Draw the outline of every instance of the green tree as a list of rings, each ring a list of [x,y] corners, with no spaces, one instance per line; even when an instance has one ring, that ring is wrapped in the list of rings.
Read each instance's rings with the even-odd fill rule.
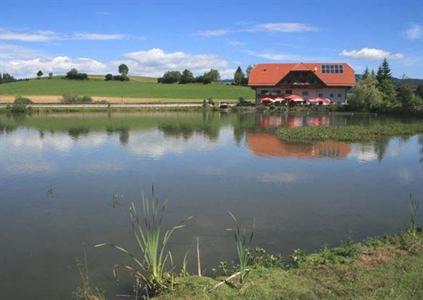
[[[204,76],[206,78],[210,80],[211,81],[218,81],[220,79],[220,75],[219,71],[215,69],[211,69],[210,71],[205,73]]]
[[[411,90],[410,88],[405,87],[401,87],[399,88],[398,89],[398,99],[401,105],[402,109],[406,111],[410,111],[414,110],[417,106],[422,105],[422,99],[414,94]]]
[[[37,75],[38,80],[39,79],[43,76],[43,72],[40,70],[39,70],[36,75]]]
[[[378,89],[377,84],[377,80],[371,75],[366,78],[359,80],[354,88],[348,98],[348,104],[353,110],[362,111],[376,111],[380,109],[383,105],[383,93]]]
[[[109,73],[105,75],[105,81],[109,81],[113,80],[113,75]]]
[[[234,83],[237,85],[239,85],[243,84],[245,76],[240,66],[239,65],[234,74]]]
[[[250,75],[251,71],[253,68],[253,66],[251,65],[249,65],[246,70],[246,78],[248,79]]]
[[[51,79],[53,78],[53,72],[49,72],[48,74],[48,78]]]
[[[392,76],[391,71],[387,58],[384,58],[384,59],[381,65],[378,69],[376,77],[379,83],[380,83],[384,80],[392,80]]]
[[[379,109],[386,110],[391,110],[398,109],[401,105],[398,100],[394,82],[392,76],[390,67],[388,62],[386,58],[385,58],[382,63],[379,67],[376,76],[377,81],[379,90],[383,93],[383,106]]]
[[[129,69],[127,65],[125,64],[120,64],[118,68],[118,72],[122,75],[121,76],[127,77],[128,73],[129,73]]]
[[[419,84],[417,87],[415,92],[416,96],[421,97],[419,98],[423,98],[423,84]]]
[[[370,74],[368,67],[366,67],[363,73],[361,78],[364,79],[366,79]]]
[[[180,81],[182,76],[180,72],[178,71],[168,71],[160,78],[159,82],[162,83],[175,83]]]
[[[179,83],[184,84],[188,83],[192,83],[194,81],[194,77],[192,72],[187,69],[185,69],[182,73]]]

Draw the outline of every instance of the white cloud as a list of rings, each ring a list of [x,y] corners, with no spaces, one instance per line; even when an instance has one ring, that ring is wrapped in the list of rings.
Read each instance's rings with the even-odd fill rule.
[[[293,23],[287,22],[289,23],[270,23],[260,24],[255,26],[248,31],[255,32],[276,32],[293,33],[304,32],[317,31],[317,27],[308,24],[300,23]]]
[[[0,40],[18,41],[27,42],[47,42],[58,38],[58,37],[55,32],[49,31],[41,31],[25,32],[11,31],[0,28]]]
[[[82,72],[94,74],[99,73],[103,73],[109,70],[107,65],[94,59],[88,58],[73,58],[65,56],[54,56],[56,57],[51,57],[28,59],[15,59],[4,62],[0,61],[0,66],[15,76],[20,77],[31,76],[40,69],[45,72],[50,72],[62,74],[73,68],[75,68]]]
[[[123,34],[111,33],[98,33],[84,32],[80,33],[64,34],[58,33],[51,31],[44,31],[40,30],[36,31],[13,31],[0,28],[0,40],[16,41],[25,42],[48,42],[62,40],[83,40],[87,41],[89,40],[98,41],[121,40],[127,38],[128,36]]]
[[[126,59],[131,72],[139,73],[151,76],[160,76],[165,72],[169,70],[182,70],[186,68],[196,74],[200,74],[210,70],[210,68],[218,69],[223,78],[233,75],[234,69],[228,61],[212,54],[190,54],[182,51],[172,52],[165,52],[164,50],[157,48],[152,48],[152,49],[126,53],[124,54],[124,58]]]
[[[74,40],[82,40],[101,41],[120,40],[125,39],[127,36],[123,34],[113,34],[93,33],[88,33],[84,32],[86,33],[75,33],[70,36],[69,39]]]
[[[61,55],[55,56],[39,52],[35,50],[14,45],[0,45],[0,69],[5,70],[17,77],[32,77],[40,68],[44,73],[51,72],[58,74],[64,74],[72,68],[75,68],[82,72],[93,74],[104,74],[108,72],[114,72],[120,63],[126,63],[129,67],[130,73],[135,75],[160,76],[165,72],[169,70],[177,70],[181,71],[186,68],[190,70],[195,74],[201,74],[213,68],[219,70],[222,78],[231,78],[235,70],[235,65],[220,57],[212,54],[192,54],[180,51],[172,52],[167,52],[161,49],[156,48],[138,51],[134,52],[124,53],[122,59],[114,61],[100,61],[93,58],[70,57]]]
[[[417,24],[413,24],[406,30],[405,35],[406,33],[406,38],[410,40],[415,40],[422,39],[423,37],[423,28],[422,26]]]
[[[195,34],[202,37],[217,37],[225,35],[229,33],[229,31],[224,29],[218,29],[216,30],[212,30],[200,31]]]
[[[246,51],[246,53],[252,56],[253,56],[270,60],[292,60],[297,59],[300,57],[298,56],[289,54],[277,53],[259,53],[252,51],[248,50],[250,51]]]
[[[9,59],[7,60],[14,59],[28,59],[41,55],[39,51],[16,45],[8,44],[3,44],[1,45],[0,46],[0,60]]]
[[[385,58],[396,59],[400,59],[404,58],[404,55],[400,53],[392,53],[388,51],[380,49],[374,48],[363,48],[359,50],[344,50],[339,54],[342,56],[348,57],[356,59],[377,59],[379,60]]]
[[[244,46],[245,44],[245,43],[240,41],[227,39],[226,41],[228,45],[238,47]]]

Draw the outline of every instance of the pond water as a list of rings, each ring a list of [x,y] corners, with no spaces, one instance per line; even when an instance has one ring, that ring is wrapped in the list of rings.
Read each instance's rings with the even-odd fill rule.
[[[91,283],[105,290],[109,296],[125,291],[129,284],[124,280],[118,285],[113,281],[112,266],[125,260],[113,249],[94,249],[92,245],[103,242],[113,242],[134,250],[134,241],[131,237],[128,207],[131,201],[139,201],[142,190],[148,195],[153,183],[158,197],[169,200],[166,218],[166,224],[173,224],[187,216],[193,216],[186,228],[176,233],[170,245],[177,262],[190,248],[189,263],[194,268],[194,239],[199,235],[202,261],[206,274],[223,259],[230,260],[236,256],[231,233],[224,230],[233,225],[227,211],[233,212],[246,227],[254,223],[255,238],[254,243],[272,252],[288,252],[299,247],[307,251],[317,250],[324,244],[335,245],[346,239],[361,240],[367,237],[396,232],[404,228],[408,222],[410,193],[423,203],[423,136],[395,137],[364,144],[352,144],[329,141],[312,144],[287,144],[276,138],[273,132],[279,127],[348,125],[392,122],[390,119],[369,115],[329,114],[323,115],[291,115],[262,113],[143,112],[139,113],[80,113],[37,115],[22,117],[0,115],[0,285],[1,297],[5,299],[72,299],[72,293],[80,282],[75,260],[82,257],[84,246],[87,252]]]

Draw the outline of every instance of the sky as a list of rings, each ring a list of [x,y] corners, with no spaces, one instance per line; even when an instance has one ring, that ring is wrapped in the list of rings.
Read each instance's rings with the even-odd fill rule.
[[[294,1],[272,0],[248,1],[228,0],[196,1],[188,0],[158,0],[154,1],[132,0],[71,0],[2,0],[0,12],[0,72],[7,72],[17,77],[33,77],[40,68],[45,73],[63,74],[74,67],[83,72],[94,74],[117,73],[117,67],[121,62],[128,65],[130,75],[160,76],[167,70],[183,70],[187,68],[198,76],[211,68],[220,70],[222,78],[231,78],[238,65],[245,69],[249,65],[267,62],[347,62],[359,75],[366,67],[377,69],[384,57],[388,58],[394,77],[423,78],[423,1],[336,0],[298,0]]]

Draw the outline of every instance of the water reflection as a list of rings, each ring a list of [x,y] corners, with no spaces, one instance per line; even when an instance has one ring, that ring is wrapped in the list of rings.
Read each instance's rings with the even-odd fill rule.
[[[255,155],[262,156],[296,157],[299,158],[323,158],[321,157],[336,159],[346,158],[351,151],[352,147],[350,144],[332,141],[327,141],[316,143],[290,143],[284,142],[271,133],[256,133],[250,132],[247,136],[247,141],[250,148]]]
[[[239,113],[101,113],[36,115],[16,118],[0,114],[0,184],[2,208],[0,212],[0,244],[3,259],[0,270],[0,289],[5,299],[26,299],[29,293],[35,299],[70,299],[78,280],[75,259],[81,252],[81,241],[91,245],[105,241],[115,242],[131,248],[132,240],[128,230],[128,202],[139,199],[140,190],[147,190],[155,183],[161,196],[169,199],[169,223],[174,223],[190,214],[196,218],[179,234],[172,245],[176,259],[181,258],[192,243],[192,237],[200,235],[203,243],[202,262],[209,269],[216,266],[220,259],[232,259],[234,254],[231,237],[225,230],[230,224],[226,211],[232,211],[243,220],[256,219],[257,244],[272,251],[290,251],[294,248],[317,249],[325,242],[335,244],[346,237],[348,231],[353,230],[353,238],[360,240],[368,236],[400,230],[408,220],[408,193],[423,194],[423,172],[418,160],[423,161],[423,136],[406,139],[392,138],[366,143],[350,144],[330,141],[308,144],[286,143],[275,137],[275,130],[282,126],[336,126],[385,122],[390,120],[367,115],[302,115]],[[88,246],[93,282],[103,282],[108,295],[115,295],[115,284],[109,266],[119,260],[114,252],[99,252]],[[17,268],[24,260],[25,269]]]

